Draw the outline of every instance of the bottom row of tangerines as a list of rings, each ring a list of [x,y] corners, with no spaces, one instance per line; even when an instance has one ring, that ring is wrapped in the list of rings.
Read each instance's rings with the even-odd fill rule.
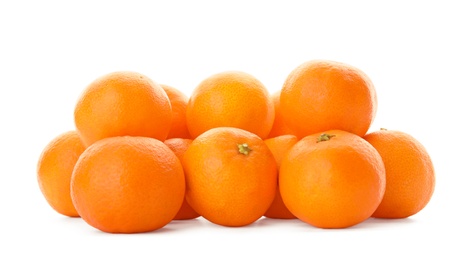
[[[50,205],[59,213],[69,216],[79,216],[92,226],[105,232],[118,233],[131,233],[152,231],[163,227],[174,219],[191,219],[201,216],[214,223],[225,226],[244,226],[254,222],[263,216],[282,219],[297,218],[314,226],[324,228],[345,228],[361,223],[370,217],[391,218],[404,218],[415,214],[425,207],[432,195],[435,181],[432,163],[424,147],[410,135],[397,131],[382,130],[370,133],[363,138],[351,133],[335,130],[308,136],[300,140],[290,134],[263,140],[256,135],[241,129],[228,127],[220,127],[209,130],[194,140],[175,138],[163,142],[149,137],[111,137],[96,142],[86,149],[82,144],[76,131],[70,131],[59,136],[44,149],[38,165],[38,178],[42,192]],[[61,178],[48,179],[41,175],[55,167],[63,167],[55,172],[65,172]],[[59,185],[71,195],[66,197],[57,196]]]

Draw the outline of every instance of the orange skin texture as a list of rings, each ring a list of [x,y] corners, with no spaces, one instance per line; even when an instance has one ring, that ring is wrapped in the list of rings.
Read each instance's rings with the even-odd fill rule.
[[[286,124],[300,138],[316,133],[335,129],[347,131],[361,136],[365,135],[374,119],[377,109],[377,99],[374,87],[367,75],[360,70],[347,64],[332,61],[312,60],[302,64],[292,71],[287,78],[281,90],[280,99],[281,112]]]
[[[274,106],[267,90],[261,82],[247,73],[234,71],[229,71],[216,74],[209,77],[201,82],[194,90],[189,100],[187,111],[187,120],[188,128],[192,138],[195,138],[207,130],[218,127],[234,127],[249,131],[257,135],[262,139],[266,138],[270,131],[274,120]]]
[[[432,197],[435,187],[435,173],[432,161],[426,149],[420,142],[410,135],[403,132],[390,130],[379,130],[366,135],[364,138],[377,149],[384,162],[386,170],[386,190],[383,199],[377,209],[372,216],[378,218],[406,218],[415,214],[422,210],[428,203]]]
[[[271,138],[264,140],[266,144],[272,153],[276,161],[279,170],[282,160],[291,147],[296,144],[298,140],[296,136],[292,135],[283,135],[277,137]],[[269,218],[286,219],[292,219],[296,218],[287,208],[284,203],[281,196],[278,185],[275,197],[269,209],[266,211],[265,216]]]
[[[191,137],[187,127],[186,112],[188,102],[189,98],[183,93],[177,89],[166,85],[160,84],[166,93],[170,101],[172,109],[172,123],[171,128],[167,137],[167,139],[176,138],[181,138],[190,139]]]
[[[101,77],[92,82],[83,92],[78,101],[75,108],[74,115],[75,124],[78,131],[84,144],[88,146],[95,142],[104,138],[116,136],[138,136],[151,137],[159,140],[164,141],[168,135],[172,122],[172,113],[171,104],[164,90],[147,77],[139,73],[126,71],[110,73]]]
[[[158,140],[146,137],[112,137],[100,140],[88,147],[80,157],[74,169],[71,182],[71,193],[74,205],[82,218],[90,225],[102,231],[112,233],[135,233],[152,231],[160,228],[169,223],[180,209],[185,195],[185,182],[183,170],[178,158],[165,144]]]
[[[82,143],[78,134],[76,131],[69,131],[59,135],[49,142],[43,150],[38,161],[37,168],[37,178],[40,189],[43,195],[51,207],[57,212],[63,215],[71,217],[78,217],[79,215],[72,202],[70,191],[71,176],[75,165],[79,157],[86,148]]]
[[[285,135],[295,135],[295,132],[290,129],[284,121],[283,117],[282,116],[280,104],[280,95],[281,91],[277,91],[271,95],[271,98],[273,102],[275,112],[275,116],[272,128],[270,132],[267,137],[268,139],[271,138],[280,136]]]
[[[381,157],[373,147],[361,137],[344,131],[336,130],[324,132],[333,136],[330,140],[318,142],[318,138],[322,133],[307,136],[294,145],[282,160],[279,176],[279,182],[281,195],[286,206],[296,217],[305,222],[319,228],[346,228],[360,223],[369,218],[379,205],[384,194],[386,182],[385,170]]]
[[[167,140],[163,143],[165,144],[170,148],[179,159],[182,162],[184,154],[185,153],[192,142],[192,140],[190,139],[176,138],[172,138]],[[174,218],[174,220],[183,220],[192,219],[196,218],[200,216],[188,203],[186,199],[185,198],[180,209]]]
[[[277,164],[269,149],[261,138],[254,134],[241,129],[230,127],[220,127],[206,131],[194,140],[184,155],[183,165],[186,176],[187,190],[187,201],[198,213],[211,222],[220,225],[234,227],[249,225],[262,217],[271,204],[276,193],[277,179]],[[251,150],[247,155],[240,153],[238,145],[246,143]]]

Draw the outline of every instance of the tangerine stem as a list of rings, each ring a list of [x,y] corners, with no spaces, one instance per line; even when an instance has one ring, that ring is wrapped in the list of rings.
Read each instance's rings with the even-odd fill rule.
[[[250,151],[252,151],[247,143],[242,143],[244,144],[238,144],[238,148],[240,153],[246,155],[248,155]]]
[[[328,141],[333,137],[335,137],[335,135],[332,135],[324,133],[320,135],[317,139],[317,143],[319,142]]]

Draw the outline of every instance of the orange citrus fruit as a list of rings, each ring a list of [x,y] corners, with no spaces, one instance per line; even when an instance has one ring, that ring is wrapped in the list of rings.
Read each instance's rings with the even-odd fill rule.
[[[202,81],[193,92],[190,97],[187,109],[187,122],[189,131],[192,137],[195,138],[207,130],[218,127],[234,127],[249,131],[257,135],[261,138],[266,138],[270,131],[274,120],[274,107],[269,94],[267,90],[261,82],[251,75],[243,72],[229,71],[231,72],[224,72],[213,75]]]
[[[167,137],[167,139],[176,138],[184,138],[189,139],[190,135],[187,127],[186,112],[187,105],[188,101],[188,97],[178,89],[166,85],[160,84],[160,85],[166,93],[170,101],[172,109],[172,123],[171,128]]]
[[[69,131],[59,135],[49,142],[42,152],[37,165],[37,178],[41,192],[51,207],[56,211],[61,214],[72,217],[77,217],[79,216],[72,202],[70,194],[70,185],[73,169],[79,157],[86,148],[82,143],[78,134],[76,131]]]
[[[280,104],[280,92],[282,91],[277,91],[271,95],[275,111],[275,116],[272,128],[270,132],[267,137],[267,138],[271,138],[283,135],[294,135],[294,131],[291,130],[284,121],[283,117],[282,116]]]
[[[276,161],[279,170],[283,158],[290,149],[290,148],[296,144],[298,140],[296,136],[290,135],[283,135],[277,137],[271,138],[264,140],[266,144],[272,153]],[[275,197],[269,209],[266,211],[265,216],[269,218],[290,219],[296,218],[287,208],[284,203],[280,194],[279,185],[278,185]]]
[[[377,108],[377,98],[373,84],[366,74],[354,67],[346,64],[332,61],[312,60],[302,64],[292,71],[287,78],[281,90],[280,99],[281,113],[287,126],[294,131],[299,138],[316,133],[331,130],[344,130],[362,136],[367,132],[375,116]]]
[[[377,209],[373,214],[373,217],[384,218],[405,218],[414,215],[423,209],[429,202],[433,194],[435,186],[435,174],[432,161],[426,149],[420,142],[410,135],[400,131],[386,130],[382,129],[368,134],[363,138],[376,148],[384,162],[386,170],[386,190],[383,199]]]
[[[185,153],[192,142],[193,141],[189,139],[177,138],[170,138],[172,139],[168,139],[163,143],[165,144],[172,150],[179,159],[181,162],[183,159],[184,153]],[[196,218],[200,216],[188,203],[186,199],[185,198],[180,209],[174,218],[176,220],[183,220],[192,219]]]
[[[87,146],[103,138],[117,136],[142,136],[155,138],[164,141],[168,134],[171,127],[172,119],[172,113],[170,101],[162,87],[156,84],[149,78],[141,74],[134,72],[121,71],[108,74],[101,77],[92,82],[83,92],[76,105],[74,113],[75,124],[83,142]]]
[[[369,218],[379,205],[384,194],[386,182],[385,170],[381,157],[373,146],[357,135],[342,130],[332,130],[324,133],[313,134],[302,139],[291,148],[282,161],[279,176],[279,182],[282,199],[290,212],[303,221],[317,227],[324,228],[346,228],[360,223]]]
[[[184,155],[183,163],[187,186],[187,201],[196,211],[206,219],[216,224],[226,226],[242,226],[250,224],[261,218],[273,201],[276,192],[277,178],[277,166],[274,158],[263,140],[256,135],[241,129],[230,127],[217,127],[209,130],[198,136],[192,143]]]
[[[104,232],[117,233],[134,233],[151,231],[161,228],[171,221],[181,207],[185,194],[185,182],[183,170],[179,160],[171,150],[159,140],[147,137],[135,137],[125,136],[106,138],[96,142],[87,148],[80,157],[74,169],[71,182],[71,193],[74,205],[82,218],[90,225]]]

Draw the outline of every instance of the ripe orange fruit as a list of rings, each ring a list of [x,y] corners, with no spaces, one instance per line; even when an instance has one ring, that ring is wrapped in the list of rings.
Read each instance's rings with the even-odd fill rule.
[[[161,228],[171,221],[181,207],[185,194],[185,181],[182,167],[178,159],[170,149],[162,142],[153,138],[124,136],[105,138],[88,147],[79,158],[73,172],[71,183],[71,193],[74,205],[82,218],[90,225],[105,232],[116,233],[132,233],[152,231]]]
[[[362,136],[367,132],[375,116],[377,108],[377,99],[374,87],[368,76],[358,69],[349,65],[332,61],[313,60],[304,63],[292,71],[287,78],[281,90],[280,99],[281,113],[288,127],[294,131],[299,138],[316,133],[336,129],[350,132]]]
[[[184,138],[189,139],[190,135],[187,127],[186,114],[186,110],[188,102],[188,97],[183,93],[177,89],[166,85],[160,84],[166,93],[170,101],[172,109],[172,123],[171,128],[167,137],[167,139],[176,138]]]
[[[172,113],[170,101],[165,92],[162,88],[147,77],[135,72],[125,72],[121,71],[108,74],[101,77],[92,82],[83,92],[76,105],[74,113],[75,124],[83,142],[87,146],[103,138],[117,136],[139,136],[152,137],[164,141],[171,127],[172,119]]]
[[[386,170],[386,190],[383,199],[375,212],[373,213],[373,217],[382,218],[405,218],[414,215],[424,208],[428,203],[433,195],[435,183],[435,176],[433,164],[430,157],[425,148],[420,142],[410,135],[399,131],[386,130],[382,130],[373,132],[364,137],[380,154],[384,162]]]
[[[274,118],[274,108],[269,93],[262,83],[251,75],[243,72],[229,71],[215,74],[201,82],[193,92],[189,100],[187,108],[187,122],[189,131],[192,137],[195,138],[207,130],[218,127],[234,127],[249,131],[257,135],[261,138],[266,138],[271,129]]]
[[[284,135],[264,140],[266,144],[272,153],[276,161],[279,170],[283,158],[290,149],[290,148],[296,144],[298,140],[296,136],[292,135]],[[292,219],[296,218],[287,208],[284,203],[280,194],[279,186],[278,184],[275,197],[271,205],[264,215],[269,218],[288,219]]]
[[[277,91],[271,95],[275,111],[275,116],[273,125],[271,130],[267,138],[271,138],[284,135],[294,135],[294,131],[291,130],[284,121],[284,120],[281,113],[280,102],[280,95],[281,91]]]
[[[385,190],[386,179],[384,167],[381,157],[375,149],[362,138],[354,134],[339,130],[332,130],[324,133],[313,134],[302,139],[291,148],[282,161],[279,176],[280,191],[284,202],[290,212],[303,221],[317,227],[324,228],[343,228],[355,225],[369,218],[376,209],[381,201]]]
[[[185,153],[192,142],[193,141],[189,139],[177,138],[172,138],[167,140],[163,143],[165,144],[172,150],[181,162],[182,162],[184,154]],[[188,203],[186,199],[185,198],[180,209],[174,218],[176,220],[183,220],[192,219],[196,218],[200,216]]]
[[[79,216],[72,202],[70,194],[70,185],[73,169],[79,157],[85,148],[81,141],[77,131],[69,131],[59,135],[48,143],[41,153],[37,166],[37,178],[41,192],[51,207],[57,212],[66,216],[75,217]]]
[[[225,226],[242,226],[250,224],[261,218],[271,204],[275,196],[277,181],[277,165],[270,151],[262,139],[252,133],[241,129],[230,127],[219,127],[207,131],[195,139],[184,154],[183,163],[187,186],[187,200],[194,210],[213,223]]]

